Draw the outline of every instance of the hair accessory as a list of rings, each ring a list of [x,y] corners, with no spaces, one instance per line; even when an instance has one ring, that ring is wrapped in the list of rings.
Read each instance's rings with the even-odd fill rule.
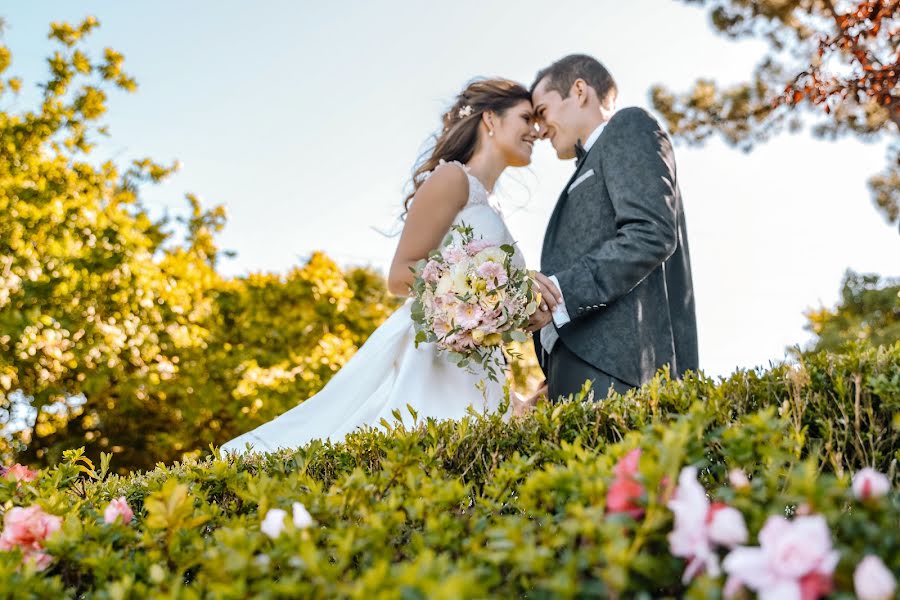
[[[471,105],[467,105],[464,107],[459,109],[458,113],[458,117],[461,118],[467,117],[471,115],[473,110]]]

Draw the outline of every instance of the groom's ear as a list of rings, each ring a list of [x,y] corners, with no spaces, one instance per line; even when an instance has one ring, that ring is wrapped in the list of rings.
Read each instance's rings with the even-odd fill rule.
[[[589,93],[590,87],[584,79],[579,78],[574,81],[570,90],[570,96],[574,96],[578,107],[583,107],[589,102],[590,98]]]

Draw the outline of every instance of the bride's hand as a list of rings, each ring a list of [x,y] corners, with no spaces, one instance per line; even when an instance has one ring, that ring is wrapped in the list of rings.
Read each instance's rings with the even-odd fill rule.
[[[540,397],[545,396],[546,398],[548,389],[547,383],[546,381],[539,387],[535,393],[528,397],[524,397],[517,393],[514,394],[513,411],[514,416],[523,416],[532,410]]]

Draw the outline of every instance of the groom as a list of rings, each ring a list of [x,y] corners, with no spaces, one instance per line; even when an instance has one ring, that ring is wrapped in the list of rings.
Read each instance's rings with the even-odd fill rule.
[[[616,83],[602,64],[588,55],[569,55],[539,72],[531,88],[532,98],[541,138],[550,140],[560,160],[576,158],[575,170],[559,197],[545,232],[540,269],[556,287],[544,284],[545,291],[563,300],[555,310],[540,310],[531,323],[538,360],[546,376],[550,400],[580,391],[586,379],[593,381],[593,389],[603,398],[610,387],[622,393],[649,380],[660,367],[668,364],[674,377],[698,368],[697,335],[693,289],[684,215],[671,142],[656,120],[641,108],[614,109],[617,93]]]

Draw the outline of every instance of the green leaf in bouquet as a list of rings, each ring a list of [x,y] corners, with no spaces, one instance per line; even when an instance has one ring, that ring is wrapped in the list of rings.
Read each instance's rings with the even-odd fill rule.
[[[520,330],[514,330],[510,332],[510,336],[513,341],[520,342],[524,342],[528,339],[526,333]]]
[[[424,330],[420,330],[416,332],[414,344],[417,349],[421,343],[425,343],[427,340],[427,334]]]
[[[509,255],[513,255],[515,251],[513,246],[509,244],[505,244],[500,246],[501,251],[502,250]]]
[[[412,272],[419,276],[429,260],[423,258],[416,262],[413,266],[409,267]]]
[[[537,304],[535,301],[531,301],[526,307],[526,313],[528,316],[533,315],[537,308]]]
[[[447,356],[448,360],[458,365],[465,358],[461,353],[453,351],[448,351]]]
[[[424,306],[421,300],[417,298],[413,302],[411,306],[411,317],[413,321],[418,322],[423,322],[425,318]]]

